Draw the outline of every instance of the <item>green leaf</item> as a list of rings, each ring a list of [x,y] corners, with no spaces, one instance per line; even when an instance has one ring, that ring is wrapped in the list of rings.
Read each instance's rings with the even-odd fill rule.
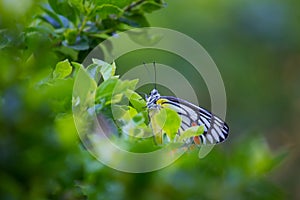
[[[101,71],[100,73],[101,66],[100,66],[97,64],[92,64],[87,67],[87,72],[96,83],[98,83],[101,77]]]
[[[154,115],[155,122],[167,135],[170,139],[172,141],[174,140],[175,136],[177,133],[181,123],[181,119],[176,111],[173,110],[168,108],[164,108]]]
[[[43,94],[49,96],[47,97],[51,97],[46,100],[50,103],[53,112],[58,113],[62,113],[67,112],[69,111],[71,107],[71,103],[72,89],[74,84],[74,80],[70,78],[66,79],[57,78],[46,84],[40,86],[39,89]]]
[[[2,49],[8,46],[10,42],[9,38],[3,33],[5,31],[1,30],[0,31],[0,49]]]
[[[76,8],[69,3],[68,0],[48,0],[49,3],[52,9],[58,14],[62,15],[71,21],[76,24],[77,17]]]
[[[57,22],[60,26],[60,27],[64,27],[64,25],[59,16],[54,12],[53,12],[50,10],[46,8],[42,7],[42,10],[50,16],[48,17],[50,17]],[[40,18],[44,18],[42,15]],[[46,20],[46,21],[50,22],[47,20]]]
[[[102,74],[104,81],[107,80],[115,75],[116,68],[115,63],[110,64],[98,59],[92,59],[94,64],[99,64],[97,65],[101,66],[100,73]]]
[[[145,123],[145,118],[143,114],[144,113],[139,113],[133,108],[129,106],[129,110],[127,110],[124,114],[119,120],[119,121],[123,121],[122,130],[126,135],[134,136],[135,137],[148,137],[152,136],[151,132]],[[150,134],[146,136],[145,134]]]
[[[150,26],[150,25],[146,18],[143,14],[135,14],[133,15],[132,15],[120,18],[120,22],[127,24],[133,27],[146,27]]]
[[[84,13],[85,9],[85,8],[84,4],[82,0],[69,0],[69,4],[70,3],[72,7],[74,7],[79,11],[82,13]]]
[[[84,112],[86,113],[86,109],[87,107],[91,107],[95,105],[95,92],[97,88],[97,84],[96,86],[94,79],[93,81],[87,72],[85,68],[82,65],[78,64],[72,63],[77,71],[78,71],[74,85],[74,87],[77,90],[73,90],[73,103],[78,104],[79,102],[81,106],[81,108],[84,108]],[[72,105],[75,106],[74,104]]]
[[[71,62],[71,63],[74,68],[73,72],[73,76],[76,76],[78,71],[79,71],[79,69],[85,68],[79,63],[75,62]]]
[[[102,4],[101,6],[97,6],[96,8],[91,15],[93,16],[97,15],[102,19],[110,18],[114,19],[117,18],[121,16],[123,12],[123,10],[116,6],[109,4]]]
[[[131,4],[132,3],[138,1],[136,0],[92,0],[98,5],[108,4],[116,6],[120,8],[122,8]]]
[[[130,106],[124,106],[116,105],[112,107],[115,109],[116,109],[116,111],[119,115],[122,114],[122,116],[120,116],[120,119],[128,123],[129,122],[131,121],[134,116],[138,114],[137,110]]]
[[[64,32],[64,36],[68,43],[69,44],[73,45],[74,44],[76,43],[77,35],[78,35],[78,31],[75,29],[68,29]]]
[[[70,75],[72,71],[72,67],[68,60],[68,59],[65,60],[57,63],[57,64],[53,73],[53,78],[58,79],[62,79]]]
[[[140,4],[136,6],[132,9],[131,10],[132,12],[139,13],[150,13],[156,10],[163,8],[164,6],[163,2],[161,0],[159,3],[155,1],[145,1]]]
[[[115,104],[113,105],[112,106],[112,111],[114,118],[119,119],[123,117],[129,109],[126,105],[119,105]]]
[[[195,136],[198,136],[204,133],[204,126],[202,125],[200,126],[193,126],[187,129],[183,132],[180,135],[177,140],[179,142],[184,142],[184,140]]]
[[[138,79],[134,79],[132,80],[127,80],[119,81],[116,87],[114,92],[117,93],[126,92],[129,88],[129,90],[133,90],[135,89],[138,82]]]
[[[112,95],[113,92],[116,85],[118,81],[118,79],[116,78],[112,78],[110,79],[109,79],[101,83],[97,89],[96,94],[96,101],[98,101],[103,98],[105,98],[107,100],[111,99]]]
[[[75,50],[66,46],[60,45],[62,46],[59,46],[55,49],[56,51],[61,53],[68,57],[69,57],[73,60],[77,60],[78,56],[78,51]]]
[[[124,94],[122,93],[114,95],[113,95],[111,100],[112,101],[108,103],[113,104],[119,103],[122,99]]]
[[[140,112],[140,111],[145,110],[146,105],[146,101],[138,94],[132,90],[128,89],[127,90],[125,93],[125,95],[129,100],[131,104],[132,104],[134,108]]]
[[[64,114],[66,115],[61,115],[55,119],[55,127],[58,134],[58,137],[63,145],[67,147],[72,147],[76,142],[78,138],[76,134],[77,131],[76,130],[73,117],[71,114]]]
[[[143,123],[144,122],[144,118],[142,114],[143,113],[139,113],[132,118],[132,119],[135,124],[139,125]]]
[[[25,29],[26,34],[28,35],[28,34],[36,32],[44,34],[48,34],[53,36],[57,36],[55,32],[54,33],[54,28],[49,24],[50,25],[46,25],[34,27],[32,26]],[[43,18],[39,18],[41,19],[43,20]],[[40,17],[36,17],[38,18]]]
[[[88,50],[90,46],[89,45],[88,38],[84,37],[77,37],[75,42],[73,43],[69,43],[67,39],[62,42],[63,45],[67,47],[71,48],[78,51],[87,50]],[[72,42],[74,41],[69,41]]]

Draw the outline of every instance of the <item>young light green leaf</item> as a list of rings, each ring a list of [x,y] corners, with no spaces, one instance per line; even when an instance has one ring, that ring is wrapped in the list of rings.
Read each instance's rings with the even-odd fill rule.
[[[120,94],[113,95],[110,102],[109,101],[106,103],[110,104],[114,104],[119,103],[122,99],[124,95],[123,93],[118,93]]]
[[[72,71],[72,67],[68,60],[68,59],[65,60],[57,63],[57,64],[53,73],[53,78],[58,79],[62,79],[66,77],[71,74]]]
[[[112,69],[111,74],[111,76],[114,76],[116,71],[116,66],[114,61],[111,65]]]
[[[77,100],[73,102],[81,102],[79,103],[83,106],[90,107],[94,106],[95,103],[94,98],[95,95],[94,92],[96,90],[97,86],[95,83],[95,81],[91,79],[91,78],[88,74],[83,66],[79,64],[77,64],[78,71],[77,73],[76,80],[74,84],[74,87],[76,87],[76,90],[73,91],[73,97]]]
[[[79,70],[79,69],[83,69],[84,67],[79,63],[75,62],[71,62],[71,63],[74,68],[73,72],[73,76],[76,76]]]
[[[202,125],[200,126],[193,126],[187,129],[183,132],[180,135],[177,140],[179,142],[184,142],[184,140],[195,136],[198,136],[204,133],[204,126]]]
[[[138,82],[138,79],[134,79],[132,80],[124,80],[117,83],[119,84],[117,84],[114,92],[116,93],[120,93],[126,91],[128,90],[126,89],[133,90],[135,89]]]
[[[42,7],[41,9],[46,13],[54,20],[61,26],[59,27],[64,27],[64,24],[63,23],[57,14],[57,13],[54,12],[46,8]]]
[[[180,127],[181,121],[181,119],[176,111],[173,110],[168,108],[162,108],[158,113],[154,114],[155,122],[167,135],[170,139],[172,141],[173,141],[177,132]]]
[[[113,78],[109,79],[105,81],[100,84],[96,91],[96,101],[101,100],[99,99],[105,98],[107,100],[111,99],[112,95],[113,92],[116,85],[119,81],[117,78]]]
[[[122,125],[122,130],[125,134],[136,137],[145,137],[143,136],[149,137],[151,136],[150,133],[149,129],[145,123],[144,124],[145,120],[144,115],[141,113],[137,113],[135,109],[134,108],[130,108],[124,115],[121,119],[125,122],[123,126]],[[147,136],[144,134],[148,134]]]
[[[101,77],[101,71],[100,73],[101,66],[100,66],[97,64],[92,64],[87,67],[87,72],[96,83],[98,83]]]
[[[125,96],[129,99],[130,103],[134,106],[133,107],[139,111],[145,110],[146,105],[146,101],[138,94],[134,91],[129,89],[127,89],[125,93]]]
[[[127,106],[127,110],[125,110],[124,115],[123,113],[122,120],[123,120],[127,122],[130,122],[128,121],[132,120],[133,117],[138,114],[137,110],[130,106]]]
[[[98,59],[93,59],[93,63],[97,64],[102,67],[101,68],[100,71],[103,77],[104,81],[109,79],[110,78],[115,75],[116,68],[115,63],[110,64]]]
[[[113,104],[111,108],[112,108],[112,111],[114,118],[118,119],[123,118],[123,117],[129,109],[126,105],[121,105]]]

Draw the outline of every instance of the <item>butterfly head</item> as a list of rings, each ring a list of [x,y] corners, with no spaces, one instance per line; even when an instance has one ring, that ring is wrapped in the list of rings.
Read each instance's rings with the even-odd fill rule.
[[[146,97],[147,104],[147,108],[150,109],[156,108],[157,106],[156,101],[157,103],[157,101],[160,97],[160,95],[156,89],[153,89],[148,97]]]

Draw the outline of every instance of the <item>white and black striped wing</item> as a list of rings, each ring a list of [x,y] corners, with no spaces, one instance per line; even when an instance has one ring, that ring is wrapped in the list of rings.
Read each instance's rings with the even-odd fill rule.
[[[161,96],[160,99],[164,99],[168,101],[163,101],[162,105],[165,104],[170,108],[174,110],[180,115],[182,119],[181,126],[181,132],[192,126],[199,125],[204,125],[205,132],[198,136],[202,144],[214,144],[222,142],[228,137],[229,129],[228,125],[221,119],[215,115],[203,108],[197,106],[189,102],[175,97],[169,96]]]

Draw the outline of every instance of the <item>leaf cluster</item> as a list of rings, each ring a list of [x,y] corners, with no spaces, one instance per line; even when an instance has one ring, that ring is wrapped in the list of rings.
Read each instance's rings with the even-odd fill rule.
[[[59,0],[49,0],[49,3],[42,6],[43,13],[36,16],[36,19],[27,31],[28,33],[41,32],[49,37],[53,46],[62,54],[75,60],[77,60],[78,52],[81,53],[78,59],[82,59],[84,55],[102,41],[118,33],[118,31],[124,31],[133,28],[150,26],[145,16],[146,13],[150,13],[155,10],[162,8],[164,4],[161,0],[141,0],[137,1],[131,0],[114,1],[108,0],[105,1],[101,0]]]
[[[124,141],[137,143],[142,141],[153,142],[162,146],[174,142],[183,144],[189,141],[190,138],[203,133],[203,127],[193,127],[181,133],[180,138],[178,134],[181,122],[180,116],[173,110],[163,107],[158,110],[148,110],[144,99],[135,90],[139,79],[129,80],[121,80],[119,76],[115,75],[116,67],[115,63],[109,64],[101,60],[93,59],[93,63],[85,69],[81,67],[81,74],[76,82],[81,84],[75,84],[73,99],[73,109],[79,109],[80,116],[83,116],[88,110],[92,111],[94,109],[97,115],[103,116],[110,122],[111,130],[116,130],[108,135],[117,137],[118,142],[124,143]],[[57,65],[54,71],[54,75],[62,71],[65,60]],[[152,144],[153,148],[156,148],[154,144]],[[87,136],[92,133],[86,133]],[[155,140],[152,139],[155,134]],[[127,146],[130,146],[129,142]],[[90,113],[92,116],[93,112]],[[93,132],[93,130],[88,131]]]

